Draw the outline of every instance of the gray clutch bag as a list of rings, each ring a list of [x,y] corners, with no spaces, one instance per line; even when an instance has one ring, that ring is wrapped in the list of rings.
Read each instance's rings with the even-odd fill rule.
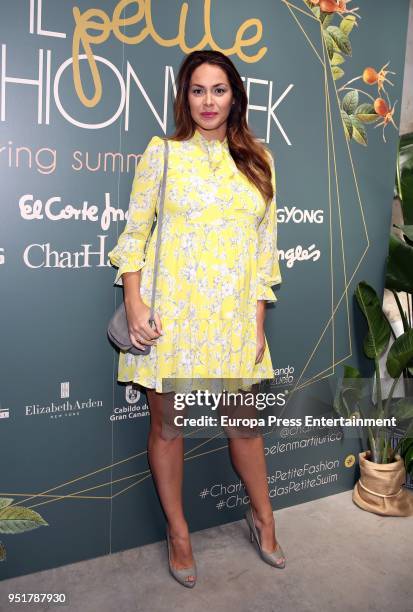
[[[115,311],[109,322],[107,330],[107,334],[110,340],[123,352],[129,352],[135,355],[146,355],[150,353],[151,345],[145,345],[145,349],[141,349],[132,344],[129,333],[125,305],[123,300],[121,304]],[[155,251],[155,257],[152,292],[149,323],[152,328],[155,326],[154,315],[156,280],[158,269],[158,264],[163,213],[164,198],[166,181],[169,148],[167,139],[165,140],[164,165],[163,177],[160,189],[159,204],[159,210],[156,223],[158,230]]]

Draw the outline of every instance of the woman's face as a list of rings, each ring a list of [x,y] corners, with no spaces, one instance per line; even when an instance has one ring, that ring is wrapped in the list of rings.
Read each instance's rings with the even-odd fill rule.
[[[199,128],[202,133],[204,129],[207,137],[223,139],[226,133],[227,123],[227,119],[230,112],[233,100],[232,90],[225,71],[218,66],[205,63],[197,67],[192,74],[190,81],[188,93],[188,100],[192,118]]]

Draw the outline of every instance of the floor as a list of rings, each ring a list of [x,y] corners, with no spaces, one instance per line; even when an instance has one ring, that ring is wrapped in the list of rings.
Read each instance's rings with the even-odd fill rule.
[[[194,589],[187,589],[176,582],[168,572],[165,541],[112,555],[0,582],[0,610],[29,609],[34,612],[59,608],[7,604],[7,593],[12,592],[65,592],[69,603],[61,608],[66,612],[163,612],[178,608],[183,612],[217,612],[232,610],[237,612],[314,611],[320,612],[383,611],[410,612],[413,608],[413,517],[383,517],[363,511],[354,504],[350,491],[276,511],[277,534],[287,556],[287,567],[282,570],[271,567],[263,562],[249,540],[247,527],[243,520],[193,533],[192,544],[198,567],[198,581]]]

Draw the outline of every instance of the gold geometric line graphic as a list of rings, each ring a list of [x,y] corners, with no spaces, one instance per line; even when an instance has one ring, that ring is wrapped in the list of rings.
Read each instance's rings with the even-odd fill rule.
[[[346,355],[337,361],[335,359],[335,347],[334,342],[335,338],[334,334],[335,328],[333,325],[333,346],[332,351],[333,363],[329,366],[312,377],[300,385],[296,384],[295,390],[304,388],[313,382],[317,382],[332,375],[335,370],[335,366],[344,361],[352,354],[351,349],[351,334],[349,334],[350,353]],[[327,146],[326,145],[327,155],[327,166],[330,170],[330,143],[329,136],[330,132],[329,125],[332,131],[332,122],[330,101],[328,85],[327,73],[325,69],[324,74],[325,108],[326,106],[325,114]],[[330,259],[330,272],[333,268],[333,259],[332,224],[331,201],[331,173],[329,170],[328,175],[329,213]],[[331,283],[331,300],[332,314],[331,320],[335,313],[334,309],[334,276],[332,276]],[[321,376],[329,371],[328,375]],[[347,300],[347,313],[349,312]],[[348,331],[350,326],[348,321]],[[322,63],[325,67],[326,62]],[[328,122],[328,113],[330,118]],[[330,324],[327,321],[327,327]],[[317,348],[318,344],[314,347]]]
[[[370,245],[357,179],[350,148],[348,141],[345,139],[358,198],[367,244],[349,280],[345,279],[344,290],[337,303],[320,337],[306,363],[291,392],[282,412],[286,409],[292,393],[297,390],[310,385],[319,380],[330,377],[334,374],[334,367],[345,360],[352,355],[348,297],[348,288],[363,260]],[[299,383],[336,312],[344,296],[346,296],[348,327],[347,329],[349,338],[350,350],[349,354],[336,361],[334,351],[333,354],[333,363],[322,371],[315,374],[300,385]],[[331,109],[331,102],[326,69],[326,64],[325,45],[322,33],[322,25],[319,21],[320,31],[320,36],[323,52],[324,61],[321,61],[324,71],[326,102],[327,109],[326,114],[326,123],[328,113],[329,123],[333,134],[333,125]],[[287,2],[284,2],[305,36],[318,59],[320,58],[303,27],[290,9]],[[331,210],[330,171],[329,144],[327,150],[328,155],[327,159],[327,163],[329,182],[329,210]],[[336,95],[337,108],[340,109],[340,103],[336,86],[333,78],[333,83]],[[334,170],[335,170],[336,185],[338,185],[337,169],[335,164]],[[320,375],[327,371],[331,371],[328,375],[320,377]],[[341,209],[340,202],[338,201],[340,219],[341,221]],[[326,127],[327,143],[329,143],[328,137],[329,131]],[[335,146],[333,141],[333,151],[335,160]],[[330,228],[330,245],[332,240]],[[330,273],[332,277],[332,267]],[[344,244],[342,240],[342,248]]]
[[[334,372],[330,372],[333,368],[341,363],[351,356],[350,353],[331,364],[326,368],[322,371],[318,372],[316,376],[311,377],[311,379],[306,379],[301,385],[297,385],[293,390],[298,390],[306,387],[313,383],[318,382],[318,381],[328,377],[331,377]]]
[[[220,431],[216,434],[206,439],[202,442],[190,449],[184,453],[184,461],[194,458],[220,450],[227,447],[227,444],[222,447],[216,449],[212,449],[203,453],[199,453],[195,455],[190,455],[203,446],[210,443],[220,435]],[[205,429],[204,427],[195,430],[183,436],[184,438],[188,438],[196,433]],[[114,497],[124,492],[139,483],[132,483],[131,485],[115,494]]]
[[[347,148],[349,155],[359,203],[363,222],[363,226],[365,231],[367,243],[366,247],[360,258],[360,259],[353,273],[348,282],[345,282],[344,292],[334,310],[334,314],[340,304],[345,292],[347,297],[347,289],[365,256],[365,255],[370,245],[370,243],[364,217],[364,213],[359,190],[350,148],[347,139],[346,140]],[[332,121],[329,90],[327,90],[329,105],[330,124],[332,125]],[[339,363],[348,357],[352,355],[351,342],[351,334],[349,334],[350,350],[351,351],[349,355],[338,362],[334,362],[334,364]],[[339,109],[340,108],[340,104],[334,80],[333,82],[336,94],[336,98]],[[317,377],[321,373],[319,373],[307,380],[311,380]],[[348,329],[350,329],[349,314],[348,315]],[[341,207],[339,208],[340,216],[341,221]],[[322,37],[321,27],[320,23],[320,34]],[[347,303],[347,314],[348,312],[348,300]],[[344,241],[342,239],[342,246],[344,245]],[[324,52],[324,46],[323,48],[323,54]],[[311,360],[312,355],[310,357]]]
[[[330,121],[332,140],[332,146],[335,162],[335,149],[332,117],[331,110],[331,104],[330,93],[328,87],[326,68],[325,45],[322,34],[321,23],[320,26],[320,39],[322,44],[324,61],[323,65],[325,69],[325,78],[327,98],[328,112]],[[369,246],[367,230],[365,223],[364,224],[368,243],[353,273],[348,281],[346,270],[344,270],[345,276],[345,282],[344,291],[338,302],[337,306],[333,311],[333,315],[334,315],[345,294],[348,299],[348,287],[364,258]],[[350,161],[352,166],[353,174],[356,186],[362,217],[364,222],[364,215],[357,180],[354,169],[354,165],[352,161],[351,153],[349,145],[346,138],[347,149],[350,156]],[[341,224],[341,207],[339,197],[339,192],[337,192],[340,218],[340,227],[341,239],[343,238]],[[347,298],[348,331],[350,331],[349,308]],[[336,163],[334,167],[337,188],[338,190],[338,179]],[[338,108],[340,108],[340,104],[338,97],[337,90],[334,83]],[[309,361],[308,361],[298,380],[299,381],[308,365]],[[349,336],[350,348],[351,346],[351,335],[349,332]],[[331,316],[327,324],[327,327],[331,321]],[[324,329],[322,336],[324,335],[325,331]],[[344,244],[342,239],[342,246]],[[353,354],[351,350],[350,355]]]
[[[327,324],[322,333],[319,339],[312,352],[308,361],[310,361],[322,338],[325,332],[326,331],[331,320],[339,306],[346,292],[343,292],[334,309],[333,314],[327,322]],[[352,280],[358,269],[358,268],[362,262],[362,258],[357,265],[345,288],[347,290],[348,286],[350,285]],[[336,365],[345,359],[351,356],[352,352],[345,357],[334,363],[335,365]],[[306,381],[307,382],[313,379],[320,374],[320,372]],[[364,252],[361,257],[363,258],[365,254],[369,247],[366,247]],[[297,386],[302,374],[297,381]],[[331,368],[334,364],[332,364],[327,369]]]
[[[325,107],[325,117],[326,127],[325,131],[326,139],[328,190],[329,219],[330,223],[329,229],[330,243],[330,277],[332,296],[332,310],[333,308],[333,293],[334,281],[333,277],[332,240],[332,228],[331,224],[332,218],[332,206],[331,183],[331,173],[329,127],[328,101],[329,97],[325,57],[324,55],[324,61],[321,62],[324,70]],[[335,313],[334,309],[321,334],[300,375],[292,392],[298,388],[299,382],[307,368],[315,352],[330,324],[333,319]],[[308,36],[295,16],[294,17],[296,21],[308,39]],[[311,378],[314,379],[321,374],[317,373]],[[334,360],[334,340],[333,338],[333,362]],[[331,369],[332,365],[328,367]]]
[[[220,447],[212,449],[209,450],[189,457],[183,460],[185,461],[185,462],[205,455],[217,452],[226,448],[228,448],[228,443],[226,443],[226,444]],[[121,493],[123,493],[139,483],[140,482],[135,482],[137,483],[133,483],[128,487],[113,496],[114,497],[115,497]],[[143,480],[152,476],[152,474],[148,474]]]
[[[8,505],[11,507],[19,505],[37,497],[51,497],[55,498],[68,497],[74,497],[78,496],[78,493],[74,493],[61,496],[60,495],[52,496],[46,495],[49,493],[65,486],[94,475],[98,473],[112,468],[143,455],[147,453],[147,449],[131,456],[100,468],[55,486],[40,493],[35,494],[29,493],[0,493],[0,495],[28,496],[27,498],[16,503]],[[108,482],[99,484],[92,487],[81,490],[79,493],[96,489],[104,486],[108,486],[111,482],[115,483],[125,479],[138,476],[150,470],[145,470],[144,472],[140,472]],[[189,437],[195,435],[198,431],[202,431],[203,427],[189,433],[185,437]],[[189,449],[185,455],[197,449],[200,445],[192,449]],[[95,496],[84,496],[89,499],[95,499]],[[101,497],[104,498],[110,499],[110,497]]]
[[[102,483],[71,493],[59,495],[60,494],[49,494],[45,492],[41,493],[27,493],[5,492],[1,492],[0,496],[29,496],[29,499],[43,497],[52,498],[52,501],[57,499],[68,498],[91,499],[110,499],[110,495],[102,496],[80,495],[83,493],[107,486],[113,483],[120,482],[146,473],[150,470],[145,470],[142,472],[133,474],[116,479],[116,481],[110,481]],[[16,506],[26,501],[23,500],[16,504],[10,504],[8,507]],[[54,488],[58,488],[64,486],[63,484]],[[84,478],[88,475],[80,477]],[[33,505],[28,507],[34,507]]]
[[[345,137],[345,141],[348,153],[353,175],[355,185],[357,193],[361,216],[363,221],[363,225],[367,242],[367,248],[369,248],[370,244],[366,223],[364,215],[364,212],[361,200],[357,178],[353,162],[351,151],[349,144],[349,140]],[[336,96],[337,103],[339,109],[340,107],[340,102],[336,85],[336,84],[333,78],[333,84]]]
[[[326,60],[324,52],[324,47],[322,47],[323,51],[324,69],[324,85],[325,119],[326,125],[325,129],[327,144],[327,159],[328,177],[329,211],[329,226],[330,248],[330,272],[331,280],[330,284],[331,290],[331,301],[332,317],[334,316],[334,286],[333,263],[333,239],[332,216],[331,171],[330,170],[331,166],[330,155],[330,131],[331,133],[332,145],[334,149],[333,129],[330,112],[328,80],[326,66]],[[335,357],[335,319],[332,318],[332,358],[334,363]],[[337,176],[336,178],[336,186],[337,184]]]
[[[325,66],[325,65],[318,52],[314,46],[310,38],[305,31],[298,19],[290,8],[291,6],[297,10],[301,10],[296,7],[296,6],[291,4],[285,0],[281,0],[282,3],[286,5],[292,16],[300,28],[308,42],[310,46],[319,60],[321,64]],[[305,13],[308,17],[310,15],[304,11],[301,12]],[[314,17],[317,21],[319,20]]]
[[[67,499],[78,499],[111,500],[147,479],[152,477],[151,469],[148,470],[119,478],[113,481],[109,481],[77,492],[63,495],[51,496],[44,493],[35,494],[1,493],[8,496],[25,495],[31,495],[31,498],[45,497],[51,497],[53,498],[36,504],[32,504],[27,507],[34,508],[55,502]],[[133,482],[129,486],[110,496],[82,496],[80,493],[93,490],[142,475],[145,474],[140,480]],[[220,435],[220,431],[219,433],[207,439],[195,447],[186,451],[184,461],[187,461],[228,448],[228,442],[218,448],[210,449],[200,453],[189,455],[202,446],[209,443]],[[53,490],[65,484],[71,483],[113,466],[109,465],[100,469],[57,486],[48,491]],[[143,451],[138,454],[115,463],[114,466],[134,458],[147,452]],[[186,438],[197,432],[192,432],[182,437]],[[267,436],[272,432],[264,432],[263,437]],[[196,431],[200,431],[205,428],[200,428]],[[19,504],[10,504],[14,506]]]
[[[58,485],[49,489],[38,494],[31,495],[26,499],[21,501],[16,504],[11,504],[7,507],[12,507],[28,501],[31,499],[53,491],[65,486],[94,475],[98,473],[116,466],[127,461],[129,461],[146,453],[146,450],[135,454],[130,457],[120,460],[112,464],[107,465],[88,473]]]
[[[316,21],[320,20],[307,8],[309,10],[305,10],[295,5],[287,0],[281,0],[283,3],[290,7],[292,7],[296,10],[303,13],[303,14],[312,19]]]
[[[332,253],[332,234],[331,221],[332,217],[331,186],[330,149],[328,122],[328,112],[327,114],[329,96],[326,66],[326,58],[321,59],[319,55],[300,22],[287,5],[288,9],[309,43],[323,67],[324,71],[325,105],[326,104],[325,118],[326,124],[326,135],[327,143],[326,147],[327,155],[328,183],[328,197],[329,207],[330,229],[330,275],[332,290],[333,294]],[[316,350],[332,320],[335,312],[335,310],[333,310],[332,314],[325,327],[317,343],[307,361],[297,381],[293,391],[299,387],[299,382],[307,368]],[[309,381],[318,377],[321,373],[316,373],[312,378],[307,380],[307,385]],[[335,360],[334,347],[334,342],[333,345],[333,364]],[[323,53],[324,55],[324,48],[322,44]],[[329,369],[334,366],[329,366]]]
[[[347,286],[346,258],[345,257],[344,246],[345,242],[343,233],[341,207],[339,183],[337,165],[334,135],[333,119],[331,109],[330,91],[329,91],[327,75],[327,70],[325,70],[325,83],[327,94],[327,104],[331,137],[332,145],[334,169],[336,181],[335,182],[338,212],[339,216],[339,224],[341,243],[341,249],[345,287]],[[347,328],[350,347],[350,354],[352,354],[351,341],[349,307],[347,290],[345,289],[344,292],[346,296]],[[335,347],[334,343],[335,337],[335,324],[332,325],[333,333],[333,361],[335,356]],[[331,266],[332,288],[334,288],[334,276],[332,273],[332,268]],[[325,60],[325,42],[323,45],[323,55]],[[320,25],[320,37],[322,37],[321,24]]]
[[[93,496],[88,499],[102,499],[111,500],[123,493],[136,486],[148,478],[152,478],[152,474],[150,470],[145,470],[145,472],[141,472],[141,474],[146,472],[146,475],[139,480],[132,483],[128,486],[112,495],[101,497],[99,496],[95,497]],[[77,496],[73,494],[69,494],[67,495],[63,495],[53,499],[43,502],[28,506],[31,508],[40,506],[55,502],[63,499],[70,498],[76,498]],[[184,461],[188,461],[210,453],[215,452],[224,448],[227,448],[227,443],[223,446],[218,448],[211,449],[207,451],[185,458]],[[133,475],[114,480],[113,483],[130,478],[136,476]],[[91,488],[91,489],[112,484],[109,480],[108,482]],[[80,496],[79,499],[83,499]]]
[[[220,431],[218,433],[195,446],[184,453],[184,461],[209,453],[220,449],[213,449],[205,453],[199,453],[196,455],[188,456],[193,453],[204,445],[209,443],[220,435]],[[120,494],[124,492],[139,483],[133,483],[124,489],[122,489],[116,493],[113,497],[115,497]],[[199,428],[183,436],[186,439],[206,428]]]
[[[102,499],[109,500],[135,485],[152,474],[149,469],[102,483],[67,494],[57,495],[49,495],[48,493],[69,484],[71,484],[105,470],[109,469],[138,457],[147,453],[146,450],[132,456],[101,468],[56,486],[41,493],[34,494],[28,493],[16,493],[6,492],[0,493],[0,495],[11,496],[28,496],[27,500],[22,500],[9,506],[10,507],[19,505],[31,499],[49,497],[52,499],[36,504],[32,504],[28,507],[33,508],[66,498],[75,499]],[[123,489],[113,495],[100,496],[80,495],[83,493],[95,490],[99,488],[115,484],[122,481],[141,476],[145,474],[142,479]],[[185,461],[220,449],[213,449],[209,451],[192,456],[187,456],[191,453],[194,453],[197,449],[213,440],[221,434],[219,433],[190,449],[183,455],[187,457]],[[190,432],[183,437],[188,438],[204,428],[200,428],[193,432]]]

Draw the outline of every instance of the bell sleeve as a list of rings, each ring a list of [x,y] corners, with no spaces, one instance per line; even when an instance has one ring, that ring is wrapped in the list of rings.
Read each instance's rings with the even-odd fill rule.
[[[270,154],[270,162],[272,179],[272,184],[274,191],[274,195],[271,201],[267,206],[264,216],[258,227],[258,268],[257,300],[265,300],[269,302],[276,302],[277,298],[272,288],[275,284],[281,283],[282,279],[279,264],[279,256],[277,247],[276,186],[276,177],[274,161],[272,154]]]
[[[147,146],[136,167],[130,197],[127,221],[125,226],[118,238],[117,244],[108,254],[111,264],[118,268],[115,276],[114,285],[123,285],[122,274],[126,272],[139,271],[145,264],[144,250],[154,221],[159,190],[163,172],[163,159],[164,143],[160,137],[154,136]]]

